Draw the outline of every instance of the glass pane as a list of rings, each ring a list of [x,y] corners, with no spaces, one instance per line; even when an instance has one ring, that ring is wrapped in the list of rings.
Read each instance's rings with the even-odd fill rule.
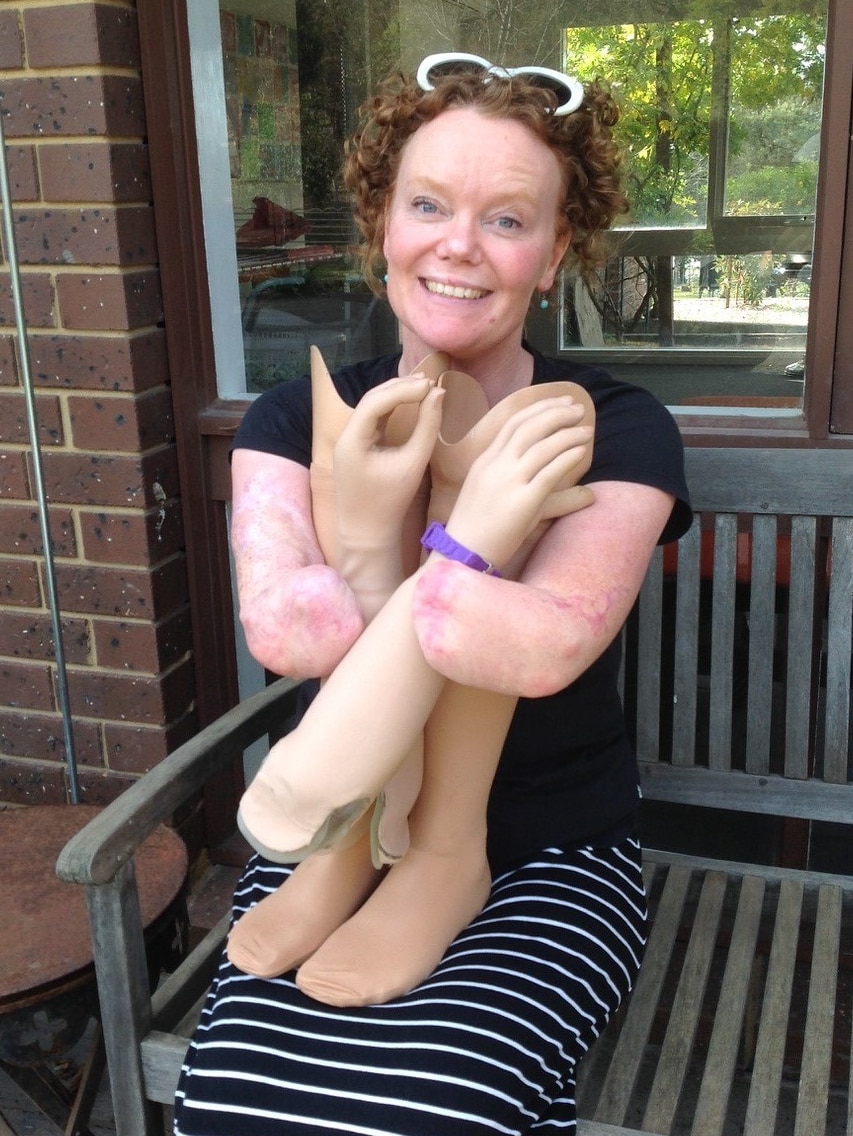
[[[309,345],[320,346],[330,367],[393,348],[397,337],[393,322],[361,281],[348,250],[358,237],[338,182],[344,133],[349,130],[354,91],[352,79],[359,69],[360,57],[344,49],[363,35],[363,12],[322,4],[270,3],[223,0],[220,10],[226,113],[247,389],[250,394],[307,372]]]
[[[741,256],[613,257],[591,282],[568,276],[564,282],[562,310],[565,348],[585,350],[614,374],[652,389],[668,406],[734,406],[773,409],[799,407],[802,395],[809,297],[810,264],[805,258],[776,256],[769,252]]]
[[[386,304],[367,290],[350,250],[358,238],[339,176],[344,143],[355,126],[357,108],[381,77],[398,67],[411,71],[428,51],[470,50],[499,63],[561,66],[584,81],[602,75],[612,83],[623,112],[619,127],[632,210],[613,235],[613,257],[592,282],[565,277],[561,303],[531,314],[529,339],[545,351],[584,355],[651,388],[669,404],[800,405],[803,383],[823,76],[826,0],[762,0],[758,17],[754,0],[584,0],[545,8],[535,0],[479,0],[474,6],[453,0],[239,0],[187,0],[221,25],[222,144],[230,223],[206,224],[212,291],[216,295],[212,252],[230,246],[231,350],[242,340],[246,382],[234,382],[235,366],[221,380],[225,395],[252,393],[306,372],[309,344],[319,344],[331,367],[396,349],[398,327]],[[214,163],[202,154],[202,179]]]
[[[730,35],[731,97],[726,161],[725,212],[730,215],[799,215],[810,218],[814,213],[818,168],[824,60],[825,17],[810,15],[780,15],[762,19],[734,19],[724,29]]]
[[[630,225],[643,227],[704,226],[708,211],[708,166],[710,133],[713,30],[711,21],[692,20],[667,23],[635,23],[593,28],[570,28],[566,33],[566,56],[569,66],[583,76],[600,75],[610,76],[623,112],[617,132],[626,154],[627,184],[631,202]],[[637,5],[639,19],[643,5]]]
[[[566,351],[590,350],[613,370],[649,386],[670,405],[731,405],[797,409],[802,397],[821,116],[827,4],[777,0],[761,18],[738,13],[751,6],[720,0],[703,5],[703,20],[661,20],[661,15],[684,15],[684,5],[637,0],[630,5],[604,1],[603,10],[631,8],[636,23],[605,24],[588,16],[590,25],[566,30],[567,57],[582,71],[610,76],[624,113],[617,128],[624,147],[631,209],[613,242],[614,256],[593,281],[566,278],[563,291],[561,346]],[[646,12],[656,22],[641,23]]]

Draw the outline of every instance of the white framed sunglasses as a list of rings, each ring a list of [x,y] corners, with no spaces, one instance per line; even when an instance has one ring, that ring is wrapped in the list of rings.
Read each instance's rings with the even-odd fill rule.
[[[529,81],[554,93],[559,103],[553,112],[555,116],[565,116],[577,110],[583,102],[584,92],[581,83],[573,77],[552,69],[538,66],[525,66],[513,68],[504,68],[474,54],[446,52],[428,55],[419,65],[415,79],[422,91],[434,90],[435,81],[468,66],[482,69],[485,73],[483,82],[489,82],[491,77],[509,79],[515,76],[522,76]]]

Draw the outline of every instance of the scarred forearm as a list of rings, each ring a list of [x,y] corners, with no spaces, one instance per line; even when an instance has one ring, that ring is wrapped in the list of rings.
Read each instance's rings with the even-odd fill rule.
[[[249,650],[255,659],[274,673],[298,678],[324,677],[330,673],[356,640],[363,629],[363,622],[357,601],[338,573],[324,565],[313,565],[289,572],[265,586],[238,586],[240,602],[240,618]]]
[[[231,540],[235,563],[240,618],[249,650],[255,659],[273,672],[299,678],[328,676],[364,628],[357,600],[338,572],[324,563],[311,519],[308,471],[290,461],[250,451],[236,450],[232,462],[233,504],[231,526]]]
[[[575,679],[594,660],[588,648],[595,637],[583,631],[588,621],[580,603],[529,587],[524,583],[481,576],[454,562],[435,562],[421,578],[414,602],[414,620],[418,638],[427,661],[441,674],[459,684],[524,697],[538,697],[554,693]]]
[[[635,600],[651,554],[671,508],[672,498],[656,489],[627,483],[596,483],[593,505],[556,522],[536,547],[519,582],[484,576],[456,563],[436,557],[418,581],[413,608],[416,633],[427,660],[439,673],[458,683],[525,697],[540,697],[558,691],[577,679],[617,635]]]

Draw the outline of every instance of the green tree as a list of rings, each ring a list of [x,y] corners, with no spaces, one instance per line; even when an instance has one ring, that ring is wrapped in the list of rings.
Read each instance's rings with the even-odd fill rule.
[[[697,252],[700,242],[706,252],[713,219],[708,214],[713,122],[726,137],[726,212],[749,217],[813,212],[826,25],[824,0],[754,0],[752,16],[732,17],[730,4],[720,5],[721,16],[707,0],[686,8],[701,18],[615,25],[570,27],[565,34],[567,68],[584,80],[600,77],[610,81],[623,112],[616,132],[626,154],[627,187],[631,204],[629,223],[638,227],[685,227],[695,230]],[[635,311],[624,314],[616,335],[640,315],[655,319],[660,344],[672,343],[671,257],[649,258],[647,288],[631,290],[639,297]],[[750,288],[740,287],[736,292],[755,301],[758,276],[750,273]],[[600,288],[599,298],[612,290]]]
[[[633,221],[638,224],[695,223],[704,219],[704,203],[697,199],[696,165],[707,168],[711,105],[712,27],[708,21],[684,21],[676,23],[628,24],[605,28],[570,28],[566,34],[568,68],[584,80],[599,77],[610,82],[623,111],[617,132],[626,155],[627,176]]]
[[[599,75],[611,81],[623,112],[617,132],[625,150],[633,223],[640,225],[702,225],[706,222],[708,173],[714,91],[711,79],[715,65],[726,67],[729,82],[728,155],[730,177],[763,168],[789,171],[790,189],[779,192],[780,206],[797,201],[796,213],[801,211],[802,182],[799,153],[819,131],[826,15],[816,12],[723,20],[712,18],[603,27],[572,27],[566,31],[567,66],[585,80]],[[765,201],[769,195],[761,190],[755,201]]]

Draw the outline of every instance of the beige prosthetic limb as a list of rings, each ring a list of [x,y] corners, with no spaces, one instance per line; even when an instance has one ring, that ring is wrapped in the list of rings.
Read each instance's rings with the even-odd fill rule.
[[[452,940],[481,911],[490,890],[490,873],[486,855],[486,807],[496,767],[517,701],[514,697],[446,682],[426,725],[423,782],[410,819],[411,846],[361,908],[300,968],[296,981],[308,995],[333,1005],[361,1005],[386,1001],[413,988],[433,971]],[[447,388],[440,437],[430,463],[433,486],[429,519],[447,522],[472,463],[516,412],[554,394],[569,396],[584,406],[583,423],[594,423],[594,407],[586,392],[572,384],[532,387],[516,393],[489,411],[479,384],[465,374],[450,373],[441,379]],[[592,445],[559,486],[563,490],[541,514],[543,519],[520,545],[504,574],[518,577],[536,541],[552,518],[588,505],[592,495],[584,488],[565,494],[589,468]]]
[[[389,516],[388,495],[391,485],[364,485],[358,466],[359,452],[347,453],[341,435],[353,412],[340,398],[316,347],[312,353],[312,394],[314,409],[314,446],[311,477],[315,529],[327,562],[338,569],[357,598],[366,625],[404,578],[415,571],[420,561],[420,539],[427,513],[429,482],[425,472],[403,516]],[[407,818],[419,790],[422,764],[422,738],[417,738],[411,752],[377,797],[371,819],[371,845],[374,867],[381,867],[399,860],[408,846]],[[398,405],[382,425],[380,446],[393,448],[402,446],[411,438],[417,419],[417,405]],[[447,366],[447,357],[438,352],[423,359],[413,372],[435,382]],[[339,440],[342,449],[334,459]],[[399,505],[389,511],[399,514]]]
[[[313,522],[326,563],[338,568],[357,598],[366,624],[401,581],[417,567],[427,506],[428,481],[423,472],[402,517],[399,497],[389,505],[387,492],[380,500],[368,492],[368,502],[349,500],[346,478],[336,491],[333,454],[354,412],[339,396],[317,348],[312,349],[313,434],[311,476]],[[248,911],[233,928],[228,943],[229,960],[243,971],[267,978],[287,971],[307,957],[362,903],[381,877],[370,853],[385,825],[365,814],[335,847],[320,850],[298,864],[286,883]],[[384,814],[392,826],[386,840],[401,856],[408,842],[408,814],[420,788],[423,745],[420,737],[379,798],[389,804]],[[399,403],[384,422],[382,443],[392,448],[409,442],[417,425],[418,405]],[[415,370],[433,380],[446,365],[445,356],[430,356]],[[372,511],[368,520],[362,517],[366,507]]]
[[[294,863],[342,838],[369,806],[398,767],[425,724],[445,681],[425,661],[412,622],[412,602],[423,567],[402,583],[330,675],[295,730],[276,743],[241,801],[240,824],[252,844],[270,858]],[[577,409],[565,399],[553,399],[517,415],[509,435],[510,447],[500,445],[484,469],[499,488],[489,499],[502,501],[500,514],[482,508],[482,485],[466,493],[470,475],[451,518],[457,539],[485,548],[485,556],[504,564],[552,501],[567,495],[552,491],[583,453],[582,445],[567,446],[566,433],[577,422]],[[430,428],[416,431],[408,445],[414,450],[423,446]],[[382,693],[375,699],[364,698],[365,689]],[[435,442],[432,438],[423,465],[424,469]]]

